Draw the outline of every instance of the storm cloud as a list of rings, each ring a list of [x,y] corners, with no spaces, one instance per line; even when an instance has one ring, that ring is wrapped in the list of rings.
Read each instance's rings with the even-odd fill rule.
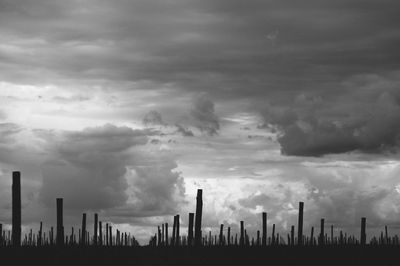
[[[62,140],[53,144],[55,149],[53,158],[42,165],[43,183],[40,195],[43,202],[49,206],[53,206],[55,198],[60,197],[65,198],[65,202],[66,208],[75,209],[103,209],[120,206],[125,204],[128,198],[125,191],[128,187],[125,175],[127,171],[126,166],[131,159],[128,150],[132,147],[146,144],[148,139],[144,131],[135,130],[125,127],[117,127],[109,124],[102,127],[93,128],[89,128],[79,132],[67,132],[61,136]]]

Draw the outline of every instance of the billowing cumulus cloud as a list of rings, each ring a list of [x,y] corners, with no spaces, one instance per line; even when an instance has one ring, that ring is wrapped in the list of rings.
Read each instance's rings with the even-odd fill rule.
[[[271,128],[281,131],[278,138],[282,153],[286,155],[319,156],[331,153],[341,153],[358,150],[364,152],[377,152],[396,151],[400,143],[400,109],[398,92],[375,82],[360,86],[353,82],[348,85],[352,87],[353,92],[349,91],[347,97],[344,95],[333,102],[327,101],[320,97],[314,96],[307,97],[303,94],[297,96],[290,107],[283,108],[270,106],[262,113],[265,121]]]
[[[124,205],[128,197],[125,191],[128,187],[125,175],[127,171],[126,167],[130,159],[128,151],[131,147],[147,144],[148,139],[144,131],[138,130],[133,130],[127,127],[118,127],[111,125],[106,125],[102,127],[91,128],[86,129],[80,132],[67,132],[62,135],[60,141],[54,144],[53,158],[42,165],[43,183],[40,195],[43,202],[49,206],[53,206],[55,198],[60,197],[64,197],[66,208],[79,209],[101,209],[114,207]]]

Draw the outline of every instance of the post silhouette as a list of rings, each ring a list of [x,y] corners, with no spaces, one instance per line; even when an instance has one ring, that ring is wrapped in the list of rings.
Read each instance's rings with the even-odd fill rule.
[[[64,242],[63,222],[63,200],[62,198],[58,198],[56,199],[57,207],[57,224],[56,228],[57,232],[56,239],[56,243],[58,246],[62,246]]]
[[[103,222],[99,221],[99,245],[102,246],[103,244],[103,238],[102,227],[102,223]]]
[[[18,171],[14,171],[12,174],[13,178],[12,183],[12,234],[11,238],[13,247],[14,246],[20,246],[21,244],[21,173]]]
[[[189,217],[188,238],[188,246],[192,246],[193,244],[193,231],[194,217],[194,213],[189,213]]]
[[[361,245],[365,245],[366,243],[366,219],[367,218],[363,217],[361,219],[361,232],[360,241]]]
[[[228,227],[227,238],[227,244],[228,246],[231,245],[231,238],[230,240],[231,236],[231,229],[232,228]]]
[[[169,245],[168,232],[168,223],[166,223],[165,226],[165,243],[167,247]]]
[[[298,245],[302,245],[303,243],[303,216],[304,204],[303,202],[299,202],[299,207],[298,224],[298,238],[297,236],[298,241]]]
[[[94,230],[93,243],[96,247],[98,243],[98,215],[96,212],[94,215]]]
[[[264,212],[262,214],[262,246],[266,246],[267,234],[267,214],[268,213]]]
[[[86,231],[86,213],[83,213],[82,217],[82,221],[81,236],[81,243],[82,245],[86,245],[86,238],[87,240]]]
[[[175,238],[176,242],[176,246],[179,246],[180,244],[180,215],[176,215],[176,236]]]
[[[222,247],[223,243],[223,224],[221,224],[220,227],[219,241],[219,245],[221,245]]]
[[[197,191],[196,204],[195,223],[195,246],[201,246],[202,242],[201,228],[202,218],[202,209],[203,205],[202,196],[202,189],[198,189]]]
[[[244,221],[240,221],[240,235],[239,244],[240,246],[244,246],[244,240],[245,242],[244,236],[245,238],[244,234],[245,236],[244,229]]]
[[[325,234],[324,231],[324,219],[321,219],[320,226],[320,232],[319,241],[319,245],[324,245],[325,240],[324,239]]]

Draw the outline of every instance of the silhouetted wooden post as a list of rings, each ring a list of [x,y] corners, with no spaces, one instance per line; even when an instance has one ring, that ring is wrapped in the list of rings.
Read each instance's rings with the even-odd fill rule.
[[[202,237],[201,234],[202,213],[202,208],[203,204],[202,197],[202,189],[198,189],[197,191],[196,204],[195,223],[195,246],[201,246]]]
[[[112,227],[113,226],[109,225],[109,245],[112,246],[113,246],[113,242],[112,231]]]
[[[188,246],[192,246],[193,244],[193,234],[194,218],[194,213],[189,213],[189,220],[188,237]]]
[[[94,215],[94,234],[93,238],[94,236],[93,241],[94,239],[93,243],[96,247],[98,243],[98,215],[96,212]]]
[[[386,224],[385,226],[385,243],[387,246],[388,242],[388,232]]]
[[[165,243],[167,247],[169,245],[168,232],[168,223],[166,223],[165,226]]]
[[[159,225],[157,229],[158,238],[157,245],[160,246],[161,246],[162,241],[161,236],[161,230]]]
[[[174,216],[173,229],[172,233],[171,246],[175,246],[175,242],[176,228],[176,216]]]
[[[231,229],[232,228],[228,227],[227,240],[228,247],[231,243]]]
[[[320,232],[319,241],[319,245],[324,245],[325,240],[324,239],[324,219],[321,219]]]
[[[63,200],[62,198],[58,198],[56,199],[57,207],[57,230],[56,243],[58,246],[62,246],[64,242],[63,222]]]
[[[0,246],[3,246],[3,230],[1,222],[0,225]]]
[[[175,237],[176,242],[176,246],[179,246],[180,244],[180,216],[178,215],[176,215],[176,239]]]
[[[256,245],[259,246],[261,245],[260,236],[260,232],[261,231],[257,230],[257,236]]]
[[[42,242],[42,222],[41,220],[40,225],[37,237],[37,246],[41,246]]]
[[[275,245],[275,224],[273,224],[272,235],[272,245]]]
[[[294,246],[295,244],[295,235],[294,237],[295,233],[295,226],[292,225],[291,228],[291,245]]]
[[[165,237],[165,226],[163,222],[162,227],[162,237],[161,235],[162,239],[161,243],[164,247],[165,245],[165,241],[164,243]]]
[[[103,238],[102,227],[102,223],[103,222],[99,221],[99,245],[102,246],[103,244]]]
[[[223,224],[221,224],[220,227],[219,241],[219,245],[222,246],[223,244]]]
[[[360,241],[361,245],[365,245],[366,243],[366,219],[367,218],[363,217],[361,219],[361,232]]]
[[[298,245],[302,245],[303,243],[303,218],[304,202],[299,202],[299,208],[298,225]]]
[[[310,245],[313,245],[314,243],[314,227],[311,227],[310,243]]]
[[[240,221],[240,235],[239,244],[240,246],[244,246],[244,240],[245,242],[244,236],[245,238],[244,233],[244,222],[242,221]]]
[[[267,238],[267,214],[268,213],[264,212],[262,214],[262,246],[266,246]]]
[[[333,230],[333,225],[331,225],[331,245],[335,244],[334,243]]]
[[[106,239],[105,237],[106,246],[109,246],[109,235],[108,237],[109,231],[109,226],[107,222],[106,224]]]
[[[82,245],[86,245],[86,213],[83,213],[82,217],[82,221],[81,236],[81,241]]]
[[[53,245],[54,243],[54,230],[52,225],[50,232],[50,245]],[[58,214],[58,211],[57,212]],[[58,218],[58,215],[57,216]]]
[[[13,178],[12,187],[12,235],[11,237],[13,246],[20,246],[21,244],[21,184],[20,179],[21,181],[21,175],[19,171],[14,171],[12,174]]]

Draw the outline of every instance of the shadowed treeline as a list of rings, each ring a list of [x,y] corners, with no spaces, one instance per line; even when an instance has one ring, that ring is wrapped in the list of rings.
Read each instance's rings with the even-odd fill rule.
[[[299,201],[299,208],[297,230],[293,224],[288,232],[277,232],[273,223],[271,233],[267,232],[268,216],[266,212],[259,213],[263,225],[254,237],[247,233],[245,221],[240,221],[240,231],[232,233],[231,227],[224,228],[224,224],[219,225],[219,232],[202,231],[203,192],[200,188],[197,192],[195,213],[189,213],[187,234],[182,235],[180,226],[182,217],[178,214],[173,217],[172,229],[168,223],[164,223],[157,227],[156,234],[150,238],[148,245],[141,247],[132,234],[113,229],[111,224],[100,221],[97,213],[94,214],[94,227],[88,230],[86,222],[87,214],[83,212],[81,227],[77,229],[73,227],[66,233],[63,221],[63,198],[56,198],[56,229],[51,226],[49,231],[44,231],[42,221],[37,231],[30,230],[27,234],[21,235],[21,172],[13,172],[12,197],[12,231],[4,230],[0,223],[0,261],[6,262],[10,265],[155,265],[264,265],[268,262],[278,265],[388,265],[399,251],[400,244],[398,235],[389,235],[387,225],[379,236],[371,236],[367,242],[366,225],[366,218],[361,216],[361,230],[358,236],[350,235],[342,231],[335,235],[333,224],[326,231],[324,218],[320,220],[319,232],[315,232],[312,226],[309,235],[304,234],[303,225],[304,203]]]

